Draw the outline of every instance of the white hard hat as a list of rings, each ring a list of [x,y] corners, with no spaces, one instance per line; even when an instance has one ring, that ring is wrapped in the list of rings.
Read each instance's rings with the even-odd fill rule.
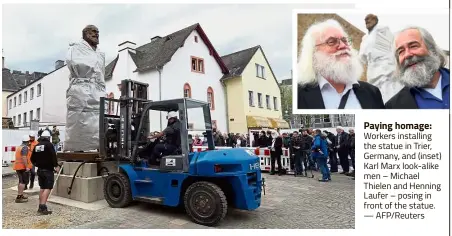
[[[31,131],[29,133],[30,138],[31,137],[35,137],[35,132]]]
[[[170,111],[169,113],[168,111],[167,118],[167,119],[172,118],[176,118],[178,116],[178,112],[174,111]]]
[[[51,136],[49,131],[46,130],[42,132],[44,133],[41,134],[41,137],[50,137]]]
[[[24,135],[23,138],[22,142],[23,141],[24,142],[28,142],[30,139],[28,135]]]

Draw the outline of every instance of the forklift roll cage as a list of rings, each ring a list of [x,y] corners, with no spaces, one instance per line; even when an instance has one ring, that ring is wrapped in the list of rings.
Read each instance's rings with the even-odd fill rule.
[[[108,143],[106,137],[109,119],[119,119],[119,129],[116,136],[118,150],[114,156],[117,161],[126,159],[135,164],[137,160],[138,153],[137,152],[141,137],[146,137],[150,133],[149,114],[149,110],[165,112],[177,111],[179,120],[181,124],[180,131],[181,149],[183,161],[183,172],[188,172],[189,167],[188,158],[190,151],[188,140],[188,118],[187,109],[198,108],[202,107],[208,146],[208,150],[214,150],[213,133],[209,103],[189,98],[184,98],[159,101],[154,101],[148,100],[147,94],[148,84],[130,80],[121,80],[121,96],[119,99],[100,97],[100,103],[99,136],[100,146],[99,155],[103,158],[108,158],[107,153]],[[116,115],[105,114],[105,106],[106,102],[118,102],[120,114]],[[133,116],[139,114],[139,124],[134,142],[132,140],[131,130]]]

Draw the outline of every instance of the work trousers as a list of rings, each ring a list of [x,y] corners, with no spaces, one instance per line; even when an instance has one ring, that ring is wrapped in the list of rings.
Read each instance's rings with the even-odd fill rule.
[[[327,158],[325,157],[319,157],[315,159],[317,159],[317,163],[322,174],[322,178],[323,180],[327,180],[331,179],[331,177],[329,169],[327,165]]]

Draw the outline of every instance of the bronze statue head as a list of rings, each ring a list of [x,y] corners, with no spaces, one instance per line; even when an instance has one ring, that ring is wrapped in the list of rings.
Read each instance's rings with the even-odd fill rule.
[[[369,31],[369,32],[377,25],[378,21],[378,17],[376,15],[372,14],[368,14],[365,18],[365,21],[366,27]]]
[[[93,48],[96,48],[99,43],[99,31],[97,27],[93,25],[88,25],[83,29],[82,33],[83,39],[89,43]]]

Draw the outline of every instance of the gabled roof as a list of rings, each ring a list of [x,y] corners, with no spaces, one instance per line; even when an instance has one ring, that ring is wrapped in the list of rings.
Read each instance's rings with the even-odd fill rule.
[[[248,64],[256,52],[260,47],[259,45],[254,47],[246,49],[227,55],[221,57],[221,58],[228,68],[229,69],[229,73],[225,75],[224,75],[222,79],[231,78],[237,76],[241,76],[245,68]]]
[[[3,68],[2,71],[2,91],[7,91],[14,92],[20,89],[20,85],[14,80],[12,75],[9,69],[5,68]]]
[[[105,81],[110,80],[112,78],[113,72],[119,58],[119,53],[116,58],[106,66],[105,71]]]
[[[260,49],[269,69],[273,76],[279,88],[279,83],[264,52],[264,51],[260,45],[243,50],[227,55],[223,56],[222,59],[228,67],[230,73],[224,75],[221,80],[227,80],[227,79],[242,75],[243,71],[249,63],[259,48]]]
[[[195,24],[163,37],[154,37],[151,42],[136,48],[135,53],[129,52],[129,54],[137,67],[136,72],[142,72],[162,67],[169,62],[178,49],[184,45],[185,41],[192,32],[196,30],[200,37],[209,49],[222,70],[223,74],[228,73],[228,70],[210,41],[204,32],[199,23]],[[117,62],[118,58],[115,59],[106,66],[106,75],[105,80],[111,79],[111,75],[114,69],[114,66]],[[107,68],[112,70],[107,71]],[[106,76],[110,74],[110,77]]]

